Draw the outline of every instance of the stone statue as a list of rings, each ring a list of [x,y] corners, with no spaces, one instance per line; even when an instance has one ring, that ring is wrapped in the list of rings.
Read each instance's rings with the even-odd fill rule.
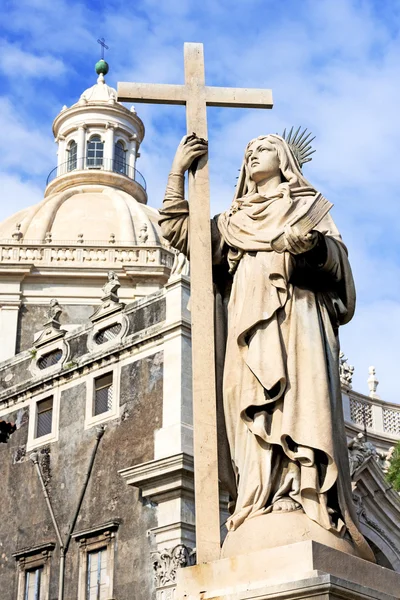
[[[234,509],[227,522],[228,536],[224,544],[243,545],[241,551],[307,539],[295,531],[295,523],[301,521],[331,540],[346,542],[346,550],[373,561],[373,554],[360,532],[352,498],[340,385],[338,327],[353,318],[355,291],[346,248],[330,215],[326,213],[306,234],[293,225],[306,205],[318,197],[318,192],[301,173],[302,164],[309,160],[309,149],[302,135],[283,137],[272,134],[255,138],[247,145],[233,203],[229,209],[212,219],[210,224],[215,277],[217,394],[223,409],[223,418],[219,420],[220,478],[232,497]],[[169,177],[160,220],[164,237],[179,251],[189,257],[189,208],[184,196],[184,174],[196,159],[207,153],[207,142],[192,134],[183,138],[178,148]],[[260,538],[258,547],[245,545],[251,536]],[[285,542],[280,531],[284,525],[291,529]],[[234,532],[250,532],[234,538]]]
[[[340,379],[342,386],[348,389],[352,389],[352,380],[354,372],[354,367],[348,364],[347,359],[342,351],[341,351],[339,355],[339,365]]]
[[[350,473],[352,477],[358,468],[371,456],[373,456],[375,460],[379,461],[380,457],[375,447],[372,443],[367,440],[364,433],[360,432],[348,443],[348,448],[350,468]]]
[[[48,308],[47,316],[48,322],[59,322],[60,316],[62,313],[62,309],[57,299],[51,299],[49,305],[49,310]]]
[[[107,274],[107,283],[103,286],[102,291],[103,293],[102,298],[103,302],[111,299],[114,302],[119,302],[118,291],[121,286],[119,279],[117,275],[114,271],[109,271]]]
[[[140,228],[138,238],[138,240],[140,244],[145,244],[148,240],[148,227],[146,223],[143,223]]]

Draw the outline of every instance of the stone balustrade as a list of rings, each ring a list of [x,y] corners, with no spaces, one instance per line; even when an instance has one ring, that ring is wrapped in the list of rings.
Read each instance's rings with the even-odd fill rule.
[[[350,424],[354,424],[363,429],[375,434],[393,439],[400,438],[400,405],[383,401],[383,400],[366,396],[350,390],[343,390],[343,404],[345,421]]]
[[[67,264],[73,266],[87,264],[101,264],[108,268],[122,264],[127,264],[141,266],[159,266],[172,267],[174,256],[172,252],[160,245],[144,243],[137,245],[116,242],[110,243],[100,242],[66,242],[62,244],[24,241],[24,243],[0,243],[0,264],[25,264],[46,265]]]

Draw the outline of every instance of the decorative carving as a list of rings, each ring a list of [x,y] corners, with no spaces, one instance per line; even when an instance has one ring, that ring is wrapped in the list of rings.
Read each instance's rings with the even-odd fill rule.
[[[50,232],[46,232],[44,242],[47,243],[51,243],[52,241],[52,233]]]
[[[22,232],[20,231],[21,229],[21,224],[17,222],[15,231],[12,234],[12,238],[19,242],[23,236]]]
[[[376,375],[376,371],[374,366],[370,366],[369,369],[369,376],[367,381],[369,389],[369,396],[372,398],[376,399],[380,399],[380,397],[376,392],[377,387],[379,383],[379,380],[377,380]]]
[[[145,244],[147,242],[148,238],[148,227],[146,223],[143,223],[140,228],[139,232],[138,239],[141,244]]]
[[[93,322],[102,319],[106,316],[117,311],[121,311],[125,305],[119,301],[118,291],[121,286],[117,275],[114,271],[110,270],[107,275],[108,279],[102,290],[103,293],[101,298],[102,302],[101,306],[96,310],[90,318]]]
[[[145,268],[151,262],[153,266],[168,266],[172,264],[173,257],[170,247],[167,252],[160,243],[146,244],[146,249],[150,251],[153,257],[150,262],[147,252],[140,253],[140,246],[128,245],[120,247],[117,241],[113,242],[111,238],[104,242],[104,246],[87,246],[79,247],[75,244],[67,245],[55,245],[49,236],[48,243],[52,243],[51,248],[45,249],[43,245],[33,243],[28,245],[26,240],[15,241],[7,245],[0,246],[0,263],[8,263],[12,262],[44,265],[63,262],[72,262],[76,265],[84,264],[88,262],[104,264],[105,268],[114,268],[117,263],[128,264],[133,263]],[[110,244],[115,248],[114,253],[109,252]]]
[[[58,329],[60,325],[59,320],[60,316],[62,313],[62,309],[57,299],[53,299],[50,301],[49,308],[47,313],[48,319],[48,323],[55,323],[59,326],[57,327]]]
[[[354,372],[354,367],[348,364],[347,360],[348,360],[345,356],[343,352],[340,352],[339,357],[339,363],[340,381],[342,386],[348,389],[352,389],[352,380]]]
[[[55,340],[56,339],[62,337],[66,334],[66,330],[61,329],[61,325],[59,319],[62,313],[62,309],[57,299],[52,299],[50,302],[48,311],[47,312],[47,319],[44,324],[44,328],[38,339],[36,341],[34,345],[37,347]]]
[[[108,279],[107,283],[102,288],[103,293],[102,300],[104,302],[110,300],[114,302],[119,302],[118,291],[121,286],[119,279],[117,275],[114,271],[109,271],[107,275]]]
[[[109,244],[115,244],[116,240],[116,237],[114,233],[110,233]]]
[[[395,449],[395,446],[391,446],[386,454],[382,454],[382,469],[385,474],[389,471],[389,470]]]
[[[358,494],[353,494],[353,499],[356,509],[357,515],[360,521],[363,521],[378,533],[387,543],[394,551],[397,554],[399,550],[398,549],[382,527],[372,519],[368,515],[368,513],[364,505],[363,498]]]
[[[78,237],[77,242],[81,244],[83,244],[84,240],[84,236],[83,233],[79,233],[81,234],[78,234]]]
[[[378,453],[375,446],[367,440],[365,434],[360,432],[348,444],[348,450],[351,476],[353,476],[359,467],[371,456],[378,462],[381,464],[382,459],[382,455]]]
[[[179,544],[171,549],[166,549],[152,553],[154,574],[155,578],[155,583],[157,587],[162,587],[176,582],[176,569],[194,565],[195,563],[195,550],[191,550],[183,544]]]

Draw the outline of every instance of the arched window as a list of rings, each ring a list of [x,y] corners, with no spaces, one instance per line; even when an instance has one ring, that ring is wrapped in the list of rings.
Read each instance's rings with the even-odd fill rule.
[[[91,137],[88,143],[87,162],[87,166],[90,168],[101,168],[103,165],[103,155],[104,145],[99,135],[95,135]]]
[[[71,171],[77,168],[77,143],[73,140],[69,143],[68,152],[67,171]]]
[[[126,176],[127,172],[126,155],[124,144],[120,139],[115,145],[114,154],[114,171],[120,173],[125,174]]]

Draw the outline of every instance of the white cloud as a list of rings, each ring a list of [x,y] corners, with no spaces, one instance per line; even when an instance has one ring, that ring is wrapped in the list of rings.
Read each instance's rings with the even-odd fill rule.
[[[30,78],[53,79],[59,77],[67,70],[63,61],[50,55],[39,55],[24,51],[15,44],[8,43],[6,40],[0,41],[0,66],[6,76],[18,77],[19,82],[21,79]]]
[[[24,122],[18,110],[18,106],[12,104],[10,100],[4,97],[0,97],[0,130],[2,135],[2,139],[7,140],[7,144],[0,156],[0,167],[3,171],[8,169],[31,176],[39,174],[45,175],[56,163],[54,142],[50,132],[50,127],[47,128],[48,134],[44,134],[40,128],[36,127],[34,123],[28,123]]]
[[[5,172],[0,171],[1,192],[0,211],[0,221],[2,221],[24,208],[39,203],[43,198],[43,189],[32,181],[22,179],[16,175],[11,175]]]

